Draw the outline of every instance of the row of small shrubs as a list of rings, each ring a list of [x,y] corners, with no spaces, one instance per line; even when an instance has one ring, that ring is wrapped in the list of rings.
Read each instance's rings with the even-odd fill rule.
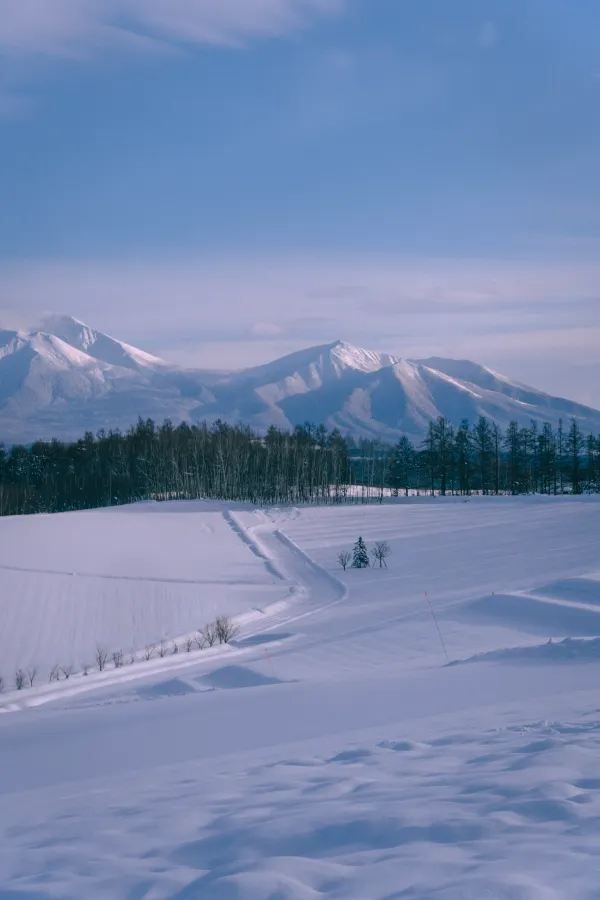
[[[182,652],[189,653],[218,645],[227,644],[233,640],[239,631],[238,627],[226,616],[220,616],[213,622],[206,625],[192,636],[186,638],[179,642],[162,640],[146,645],[142,654],[141,661],[147,661],[156,658],[162,658]],[[140,657],[132,652],[126,655],[122,650],[111,651],[103,645],[97,643],[94,660],[95,666],[84,662],[78,674],[73,664],[63,666],[56,664],[50,670],[48,676],[49,683],[67,680],[74,674],[88,675],[94,668],[100,673],[111,667],[117,669],[140,661]],[[33,687],[38,679],[38,667],[30,667],[26,669],[19,667],[14,675],[14,688],[18,691]],[[7,686],[4,678],[0,675],[0,694]]]

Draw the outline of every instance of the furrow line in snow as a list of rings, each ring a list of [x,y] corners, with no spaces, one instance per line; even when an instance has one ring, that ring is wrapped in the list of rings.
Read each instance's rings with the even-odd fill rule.
[[[229,585],[249,585],[248,579],[224,579],[214,578],[208,579],[174,578],[139,575],[100,573],[26,567],[12,565],[0,564],[0,570],[31,574],[37,574],[119,581],[127,581],[141,583],[196,585],[220,584]]]
[[[272,574],[289,584],[289,599],[272,603],[262,609],[256,608],[231,618],[240,628],[240,641],[253,638],[317,614],[343,601],[347,595],[347,588],[341,581],[321,567],[284,533],[275,527],[264,513],[257,511],[253,514],[258,520],[255,525],[246,526],[229,510],[222,515],[237,536],[251,548],[253,552],[267,563]],[[6,697],[4,703],[0,705],[0,712],[15,712],[61,700],[68,700],[82,694],[157,676],[167,675],[189,669],[213,664],[227,658],[251,655],[256,648],[227,645],[197,654],[159,659],[149,663],[140,660],[134,671],[129,667],[98,673],[91,673],[80,682],[79,675],[58,685],[44,685],[24,696]],[[290,611],[290,600],[301,607],[299,611]],[[190,635],[186,634],[175,639],[179,642]]]

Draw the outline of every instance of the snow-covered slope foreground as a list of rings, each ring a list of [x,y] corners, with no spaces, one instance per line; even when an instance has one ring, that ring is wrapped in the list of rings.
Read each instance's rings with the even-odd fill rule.
[[[39,438],[76,438],[86,430],[127,428],[140,417],[179,422],[223,419],[235,423],[242,422],[264,431],[270,424],[286,429],[309,421],[359,436],[378,436],[392,441],[402,433],[420,441],[430,420],[442,415],[457,425],[465,418],[473,422],[482,414],[504,427],[513,419],[524,425],[577,418],[584,432],[600,430],[600,411],[524,386],[473,362],[447,359],[405,360],[389,354],[365,350],[340,341],[303,350],[262,366],[231,374],[181,369],[130,345],[95,330],[71,317],[50,317],[35,332],[0,331],[0,439],[8,442],[29,441]]]
[[[257,584],[286,599],[240,620],[241,631],[232,646],[155,660],[2,696],[0,730],[0,897],[23,898],[282,900],[354,900],[499,898],[503,900],[590,900],[598,897],[600,821],[600,718],[597,687],[600,674],[600,502],[595,498],[483,498],[463,500],[414,498],[377,506],[259,511],[173,504],[7,521],[1,544],[11,541],[16,565],[133,576],[137,628],[157,628],[163,615],[171,631],[189,626],[171,613],[169,597],[149,601],[139,575],[242,580],[247,610],[256,605]],[[385,538],[392,548],[388,569],[336,569],[336,556],[361,533],[368,543]],[[54,632],[68,631],[71,612],[97,588],[90,578],[57,617]],[[61,601],[58,593],[43,595],[57,575],[38,573],[42,609]],[[127,560],[127,545],[139,546],[139,558]],[[37,609],[30,600],[27,615],[33,628]],[[95,594],[100,622],[103,597]],[[15,641],[3,631],[4,649]]]

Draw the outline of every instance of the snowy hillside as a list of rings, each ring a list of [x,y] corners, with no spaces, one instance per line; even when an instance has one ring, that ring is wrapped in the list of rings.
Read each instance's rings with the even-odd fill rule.
[[[222,419],[235,423],[246,423],[262,431],[272,425],[287,429],[308,421],[354,434],[394,440],[402,433],[421,441],[430,420],[442,415],[457,426],[464,417],[473,422],[482,414],[504,427],[513,419],[526,426],[533,420],[553,424],[576,417],[584,433],[600,431],[600,412],[517,383],[474,362],[445,359],[407,360],[388,354],[365,350],[340,341],[303,350],[261,366],[230,374],[179,368],[69,317],[50,317],[34,332],[0,331],[0,438],[6,442],[30,441],[39,437],[77,438],[86,430],[128,428],[138,417],[196,422]]]
[[[600,502],[597,498],[505,498],[414,498],[381,505],[263,511],[197,503],[146,504],[108,511],[7,519],[2,524],[0,588],[9,611],[0,635],[0,660],[49,660],[68,650],[76,661],[88,654],[90,634],[126,647],[186,630],[219,607],[239,614],[240,633],[230,646],[146,661],[15,692],[8,676],[0,708],[0,896],[70,900],[205,898],[220,900],[307,900],[319,897],[356,900],[493,897],[515,900],[591,900],[597,896],[600,828],[598,678],[600,674],[600,573],[597,554]],[[390,545],[389,569],[340,570],[335,558],[362,534],[368,546],[384,538]]]

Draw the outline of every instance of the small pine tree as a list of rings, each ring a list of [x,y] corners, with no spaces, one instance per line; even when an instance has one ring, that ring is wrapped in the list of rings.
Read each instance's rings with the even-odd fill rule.
[[[354,546],[353,552],[352,568],[362,568],[369,567],[370,561],[368,551],[363,539],[360,535]]]

